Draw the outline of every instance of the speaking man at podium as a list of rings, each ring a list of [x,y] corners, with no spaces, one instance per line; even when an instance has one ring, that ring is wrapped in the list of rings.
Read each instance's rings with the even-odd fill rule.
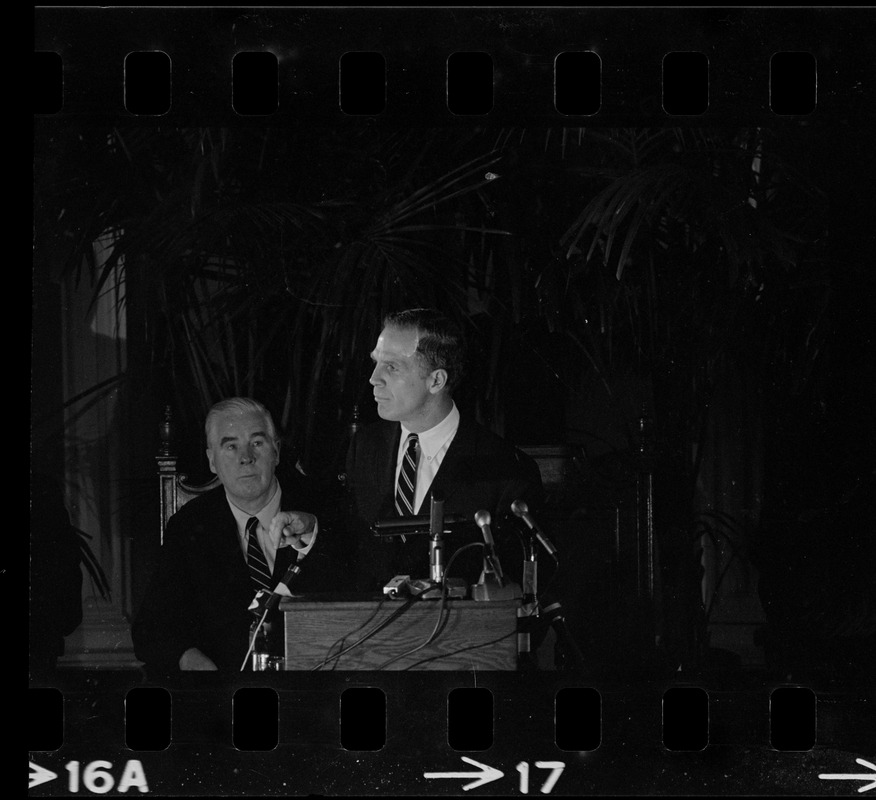
[[[538,507],[542,494],[541,476],[534,460],[475,421],[472,415],[460,412],[452,396],[465,371],[466,350],[460,329],[449,319],[434,309],[411,309],[387,315],[371,356],[375,366],[369,380],[380,421],[363,427],[354,437],[347,456],[347,487],[350,493],[350,517],[345,531],[356,540],[349,543],[356,589],[361,592],[379,591],[390,578],[401,573],[421,578],[429,567],[428,535],[376,537],[369,528],[379,519],[429,514],[431,496],[441,497],[445,515],[459,515],[473,522],[464,536],[448,538],[445,546],[449,557],[459,545],[480,539],[473,517],[481,509],[495,518],[507,512],[516,499]],[[483,559],[476,550],[456,560],[450,574],[476,583]]]

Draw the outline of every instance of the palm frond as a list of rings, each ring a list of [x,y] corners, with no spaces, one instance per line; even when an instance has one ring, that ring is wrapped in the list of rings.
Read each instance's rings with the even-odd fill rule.
[[[100,563],[95,556],[88,543],[92,537],[83,531],[74,527],[73,530],[77,536],[81,564],[84,566],[93,586],[104,600],[111,600],[111,588],[107,577]]]

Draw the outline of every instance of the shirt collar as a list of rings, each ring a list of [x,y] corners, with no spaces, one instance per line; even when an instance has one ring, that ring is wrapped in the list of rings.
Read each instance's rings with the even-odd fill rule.
[[[458,428],[460,418],[460,414],[454,402],[447,416],[437,424],[431,428],[418,434],[420,450],[426,457],[434,457],[454,434]],[[402,423],[402,442],[406,441],[410,432]]]
[[[237,522],[239,531],[242,533],[245,531],[247,522],[251,517],[256,516],[259,520],[260,525],[267,531],[270,527],[270,523],[279,510],[281,501],[281,489],[278,481],[275,480],[275,490],[271,498],[262,509],[255,514],[252,514],[241,509],[232,502],[226,490],[226,497],[232,512]]]

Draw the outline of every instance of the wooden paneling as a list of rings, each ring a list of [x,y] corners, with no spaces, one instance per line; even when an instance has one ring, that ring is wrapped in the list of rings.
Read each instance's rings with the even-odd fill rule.
[[[477,602],[469,600],[449,600],[445,608],[444,623],[430,644],[389,664],[389,660],[421,645],[428,640],[438,621],[440,600],[417,600],[395,619],[391,620],[392,615],[401,610],[403,603],[397,600],[377,601],[316,602],[290,599],[282,601],[280,607],[285,613],[285,670],[312,670],[326,659],[357,642],[361,643],[339,658],[324,665],[322,670],[376,670],[384,667],[389,670],[413,669],[434,670],[515,670],[517,665],[517,648],[516,633],[518,601]]]

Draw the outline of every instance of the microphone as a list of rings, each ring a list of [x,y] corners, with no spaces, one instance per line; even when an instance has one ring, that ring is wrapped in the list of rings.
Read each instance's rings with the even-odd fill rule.
[[[503,574],[497,557],[494,551],[495,546],[490,527],[491,520],[491,516],[487,510],[480,510],[475,513],[474,520],[482,532],[485,543],[484,556],[485,563],[495,574],[500,587],[503,585]]]
[[[484,550],[484,565],[479,582],[471,586],[472,599],[476,601],[494,601],[517,600],[523,595],[519,584],[505,580],[497,557],[494,552],[494,542],[490,528],[491,517],[488,511],[480,510],[475,513],[475,521],[482,532],[485,543]]]
[[[394,517],[375,521],[371,528],[372,533],[379,536],[422,534],[431,534],[432,518],[431,513],[416,516]],[[443,516],[445,533],[453,532],[456,528],[466,523],[466,519],[457,513]]]
[[[295,576],[301,572],[300,561],[303,561],[304,556],[300,554],[296,561],[292,562],[279,582],[273,591],[265,598],[267,592],[263,589],[258,592],[249,609],[255,613],[264,612],[272,612],[278,605],[283,596],[277,590],[280,583],[284,584],[289,590],[289,584]]]
[[[443,548],[444,516],[444,499],[433,492],[431,497],[429,530],[430,538],[430,579],[436,584],[442,584],[444,580],[444,570],[445,564]]]
[[[298,551],[298,553],[295,561],[290,564],[280,582],[285,585],[288,590],[289,588],[289,584],[295,576],[297,576],[301,571],[300,563],[303,561],[305,556]],[[273,595],[278,597],[280,597],[275,588]]]
[[[283,576],[270,593],[264,589],[259,589],[247,609],[255,616],[250,629],[250,644],[240,671],[245,669],[247,659],[252,654],[254,671],[276,670],[278,664],[284,659],[270,655],[273,649],[269,642],[270,632],[274,624],[269,620],[269,616],[275,611],[284,595],[280,594],[279,588],[282,583],[288,591],[290,582],[301,572],[300,562],[306,555],[295,549],[294,561],[290,563]]]
[[[558,561],[558,552],[556,548],[541,530],[538,524],[529,512],[527,504],[520,500],[515,500],[511,505],[511,510],[518,518],[522,519],[554,561]]]
[[[433,494],[430,506],[430,514],[429,533],[433,536],[443,534],[444,528],[444,499]]]

